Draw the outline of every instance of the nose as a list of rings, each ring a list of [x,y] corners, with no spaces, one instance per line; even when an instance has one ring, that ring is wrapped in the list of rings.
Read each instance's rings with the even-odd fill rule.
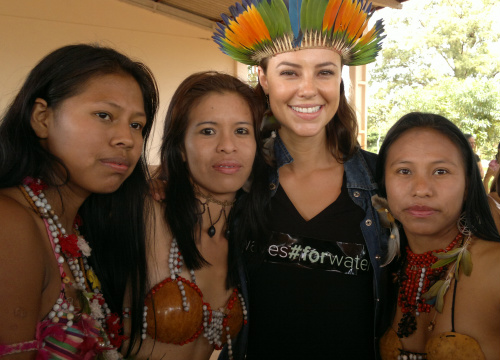
[[[221,152],[230,153],[236,151],[236,145],[235,141],[234,134],[226,132],[222,132],[219,137],[217,147],[217,152]]]
[[[117,121],[113,129],[112,137],[111,142],[113,146],[128,148],[132,148],[135,144],[135,140],[134,136],[133,131],[135,131],[130,125],[128,121]]]
[[[417,197],[427,197],[432,195],[432,188],[431,183],[427,177],[422,175],[417,175],[414,177],[413,184],[413,195]]]
[[[310,98],[315,96],[317,92],[317,88],[313,76],[308,74],[304,74],[301,78],[301,80],[298,93],[299,96],[305,98]]]

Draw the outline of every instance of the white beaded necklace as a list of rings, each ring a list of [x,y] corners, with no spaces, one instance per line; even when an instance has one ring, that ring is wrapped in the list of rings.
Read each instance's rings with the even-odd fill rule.
[[[65,259],[62,253],[61,241],[67,234],[58,217],[47,200],[45,195],[41,189],[43,183],[38,179],[34,179],[27,177],[22,185],[24,189],[38,210],[41,217],[46,220],[53,239],[55,253],[58,254],[57,261],[61,269],[66,260],[73,275],[75,281],[72,285],[85,295],[80,298],[85,298],[87,302],[86,306],[90,307],[90,316],[101,325],[104,342],[99,344],[100,347],[111,349],[106,351],[107,357],[116,358],[122,358],[118,352],[114,351],[106,331],[106,318],[112,313],[105,301],[102,305],[95,297],[102,298],[99,288],[95,287],[87,293],[86,282],[86,277],[80,266],[78,258],[69,256]],[[69,302],[59,298],[53,308],[47,317],[56,324],[65,313],[68,320],[65,326],[72,326],[75,315],[75,307]],[[91,273],[95,276],[93,270],[88,263],[86,256],[90,256],[91,249],[83,237],[78,235],[77,245],[82,254],[81,258],[85,272]],[[63,283],[67,284],[71,283],[69,277],[67,276],[62,279]],[[41,188],[35,192],[29,185],[34,184]],[[78,228],[75,223],[75,231],[78,234]]]

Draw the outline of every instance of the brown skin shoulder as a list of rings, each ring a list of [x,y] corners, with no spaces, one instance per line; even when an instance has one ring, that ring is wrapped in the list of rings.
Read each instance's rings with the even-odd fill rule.
[[[0,344],[11,344],[34,340],[36,324],[44,318],[51,309],[56,300],[59,293],[60,277],[57,265],[43,223],[35,212],[29,206],[18,188],[7,188],[0,190],[0,253],[0,281],[3,289],[0,294]],[[4,357],[7,359],[34,359],[36,355],[34,351]]]

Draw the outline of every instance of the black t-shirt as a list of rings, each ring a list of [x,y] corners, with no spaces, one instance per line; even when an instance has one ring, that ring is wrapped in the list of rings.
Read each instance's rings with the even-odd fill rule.
[[[374,359],[373,337],[374,333],[374,314],[373,271],[359,224],[365,217],[364,211],[354,203],[347,192],[344,178],[341,193],[336,200],[311,220],[305,221],[297,211],[281,186],[271,201],[273,237],[264,256],[264,261],[254,251],[252,246],[247,247],[247,258],[249,262],[250,324],[248,359],[314,359],[329,358],[338,360],[347,359]]]

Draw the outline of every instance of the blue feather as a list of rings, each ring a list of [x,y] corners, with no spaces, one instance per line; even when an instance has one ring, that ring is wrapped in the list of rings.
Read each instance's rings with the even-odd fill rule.
[[[300,23],[300,19],[302,0],[289,0],[289,9],[288,7],[290,21],[292,29],[295,39],[299,39]]]
[[[226,14],[222,13],[221,16],[222,20],[224,21],[226,25],[229,25],[231,21],[231,20]]]
[[[238,13],[237,15],[243,14],[242,13],[246,10],[241,4],[237,2],[236,4],[236,8]]]

